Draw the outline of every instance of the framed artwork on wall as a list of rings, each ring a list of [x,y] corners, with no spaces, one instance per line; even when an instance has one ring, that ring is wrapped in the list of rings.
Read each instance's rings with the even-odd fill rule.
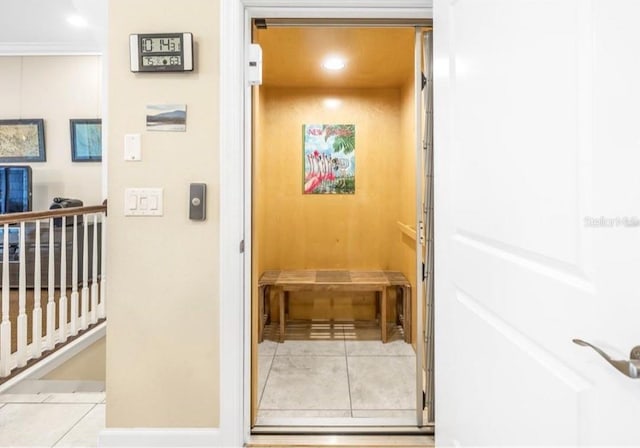
[[[0,162],[4,163],[21,162],[42,162],[46,161],[44,133],[44,119],[12,119],[10,120],[0,120]]]
[[[304,194],[355,194],[355,124],[304,124],[303,129],[303,163],[304,167],[303,190]]]
[[[102,138],[101,119],[70,119],[70,125],[71,145],[72,161],[77,162],[100,162],[102,159]]]
[[[186,131],[187,109],[186,104],[155,104],[146,106],[146,131],[184,132]]]

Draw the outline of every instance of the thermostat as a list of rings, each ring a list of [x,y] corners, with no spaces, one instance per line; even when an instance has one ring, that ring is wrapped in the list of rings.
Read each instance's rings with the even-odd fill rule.
[[[134,34],[130,35],[130,66],[132,72],[169,72],[192,71],[194,66],[193,55],[193,38],[191,33],[157,33],[155,34]]]

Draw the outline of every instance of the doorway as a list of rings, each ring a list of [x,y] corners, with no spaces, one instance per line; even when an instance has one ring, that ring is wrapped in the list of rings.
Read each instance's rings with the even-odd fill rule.
[[[430,122],[424,106],[416,100],[425,84],[416,81],[416,63],[421,68],[424,29],[406,26],[363,27],[351,26],[269,26],[260,20],[252,39],[263,47],[263,84],[252,91],[252,312],[252,425],[257,433],[284,427],[402,427],[415,430],[431,420],[424,418],[426,372],[423,330],[428,315],[423,301],[423,260],[429,253],[424,235],[430,228],[422,215],[429,192],[428,158],[415,148],[417,139],[421,142]],[[411,286],[408,301],[393,288],[383,313],[375,292],[290,291],[286,302],[278,301],[277,291],[267,289],[263,297],[259,284],[265,273],[311,271],[323,272],[391,271],[403,275]],[[321,70],[320,56],[344,57],[345,72]],[[381,318],[387,323],[386,342],[381,342]],[[344,136],[341,149],[332,145],[336,137]],[[279,321],[286,315],[286,327]]]

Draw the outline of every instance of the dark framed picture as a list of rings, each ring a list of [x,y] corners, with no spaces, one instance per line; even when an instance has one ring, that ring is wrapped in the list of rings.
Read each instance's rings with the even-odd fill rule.
[[[102,159],[102,136],[101,119],[70,119],[70,126],[72,161],[77,162],[100,162]]]
[[[10,120],[0,120],[0,162],[4,163],[21,162],[42,162],[46,161],[44,130],[44,119],[12,119]]]

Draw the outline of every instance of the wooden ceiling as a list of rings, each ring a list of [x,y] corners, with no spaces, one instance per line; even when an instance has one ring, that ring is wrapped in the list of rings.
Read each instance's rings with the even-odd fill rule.
[[[414,45],[415,33],[413,28],[352,28],[330,27],[306,27],[296,28],[282,27],[256,30],[254,41],[261,45],[263,52],[263,84],[267,86],[311,87],[356,87],[361,88],[384,87],[400,87],[413,77]],[[346,67],[342,70],[332,73],[321,67],[323,59],[330,55],[338,55],[346,59]]]

